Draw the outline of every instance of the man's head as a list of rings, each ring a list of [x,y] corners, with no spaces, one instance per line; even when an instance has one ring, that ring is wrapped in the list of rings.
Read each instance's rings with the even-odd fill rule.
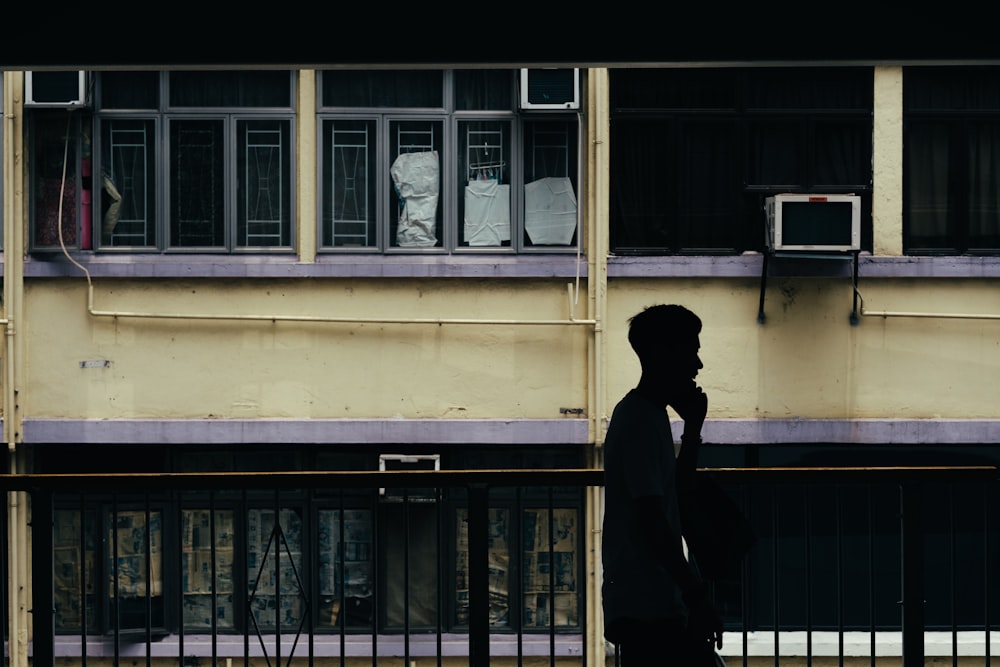
[[[700,347],[699,335],[702,327],[701,319],[685,307],[673,304],[649,306],[629,319],[628,340],[640,361],[645,379],[654,381],[669,392],[692,383],[702,365],[698,354]]]

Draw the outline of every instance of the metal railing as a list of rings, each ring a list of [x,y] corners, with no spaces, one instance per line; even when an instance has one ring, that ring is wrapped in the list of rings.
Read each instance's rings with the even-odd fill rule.
[[[587,533],[600,527],[586,524],[584,490],[604,484],[601,470],[453,470],[425,471],[90,475],[0,475],[0,490],[28,493],[31,509],[32,664],[37,667],[73,660],[110,659],[114,665],[166,659],[183,664],[313,664],[315,660],[378,665],[379,658],[441,661],[466,655],[471,666],[542,659],[587,665],[587,638],[601,630],[587,625],[584,563]],[[1000,615],[1000,579],[991,573],[1000,552],[1000,484],[996,466],[948,467],[727,468],[700,471],[715,476],[749,516],[758,538],[738,577],[712,585],[727,625],[724,653],[729,664],[764,664],[792,654],[811,662],[829,655],[873,665],[880,655],[901,655],[904,667],[922,666],[933,636],[932,654],[991,662]],[[390,598],[385,576],[372,578],[370,621],[319,623],[314,583],[324,547],[316,538],[304,541],[300,563],[283,542],[281,512],[292,497],[314,527],[317,506],[343,519],[353,493],[389,503],[378,489],[387,489],[403,520],[402,560],[397,559],[401,616],[391,623],[384,608]],[[127,611],[119,588],[124,578],[117,526],[125,514],[148,527],[158,512],[183,512],[185,507],[208,508],[212,621],[198,633],[185,630],[184,610],[155,609],[153,580],[162,575],[163,586],[181,587],[180,557],[156,562],[157,545],[148,530],[137,533],[143,586]],[[217,512],[233,507],[247,515],[252,504],[275,517],[259,557],[274,559],[273,616],[260,622],[254,613],[257,573],[248,570],[227,613],[242,614],[243,623],[219,627]],[[104,515],[89,539],[80,534],[80,551],[95,549],[108,561],[105,578],[86,583],[88,574],[79,570],[79,628],[75,634],[56,631],[54,531],[56,513],[78,511],[80,517],[100,506]],[[534,624],[525,621],[525,577],[523,525],[511,529],[507,608],[498,620],[495,539],[498,505],[513,510],[508,517],[549,516],[538,599],[547,616]],[[431,620],[411,625],[410,541],[415,530],[433,531],[437,545]],[[555,595],[567,582],[557,580],[553,511],[567,507],[577,509],[574,613],[557,621]],[[281,576],[294,580],[302,611],[283,622]],[[346,608],[343,521],[331,571],[339,573],[337,610]],[[456,601],[450,578],[458,571],[458,551],[466,555],[467,598]],[[456,510],[468,529],[460,543],[441,538],[455,527]],[[100,625],[86,615],[103,595],[106,613]],[[421,503],[434,518],[417,525],[408,514]],[[4,633],[10,624],[4,548]],[[246,563],[253,550],[244,542],[233,551]],[[142,623],[122,623],[126,611]],[[384,543],[371,557],[386,559]],[[607,662],[616,660],[614,648],[607,645]],[[179,568],[173,575],[156,569]]]

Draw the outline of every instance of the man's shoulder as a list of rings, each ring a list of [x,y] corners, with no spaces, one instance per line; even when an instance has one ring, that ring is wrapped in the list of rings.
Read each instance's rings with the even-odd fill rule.
[[[612,413],[612,421],[618,416],[626,414],[633,415],[637,413],[652,413],[652,405],[638,394],[635,390],[631,390],[624,396],[620,399]]]

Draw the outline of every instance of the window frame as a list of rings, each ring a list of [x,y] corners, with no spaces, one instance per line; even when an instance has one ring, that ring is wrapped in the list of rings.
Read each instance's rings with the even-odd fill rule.
[[[1000,101],[996,96],[1000,90],[994,83],[991,95],[976,87],[982,83],[996,81],[1000,74],[1000,66],[960,66],[941,69],[919,66],[903,66],[903,163],[902,207],[903,253],[910,256],[1000,256],[1000,211],[994,213],[994,232],[989,235],[998,240],[995,244],[973,241],[973,213],[985,197],[973,197],[974,182],[971,175],[970,158],[981,143],[971,141],[985,130],[992,129],[995,136],[1000,137]],[[918,200],[915,193],[922,171],[918,173],[918,146],[927,150],[938,141],[930,138],[922,140],[919,130],[926,128],[947,134],[944,164],[944,203],[925,199]],[[927,232],[920,241],[914,229],[916,208],[928,205],[943,217],[943,232],[936,237]],[[970,93],[944,102],[941,97],[958,88],[981,93],[973,97]],[[921,105],[920,95],[936,100]],[[941,167],[941,162],[929,156],[927,161]],[[1000,151],[1000,138],[990,145]],[[995,200],[992,206],[996,212],[999,203]],[[944,73],[945,80],[933,76]],[[920,188],[922,194],[931,188]],[[941,243],[934,243],[933,238],[939,238]],[[994,187],[979,191],[995,191]]]
[[[94,152],[95,173],[102,173],[111,160],[110,147],[104,145],[105,125],[116,120],[153,120],[155,134],[146,146],[154,191],[148,195],[147,206],[152,209],[156,228],[152,235],[153,245],[108,245],[99,230],[100,225],[95,225],[94,248],[98,253],[209,254],[244,255],[269,254],[293,254],[297,247],[297,232],[295,220],[297,201],[295,71],[287,72],[289,107],[249,106],[180,106],[172,104],[170,98],[170,71],[157,71],[158,107],[151,109],[101,108],[99,93],[93,116]],[[179,148],[172,143],[172,126],[188,121],[217,120],[222,122],[220,155],[221,163],[222,238],[219,244],[196,246],[179,245],[172,242],[175,225],[171,208],[178,187],[172,176],[172,161]],[[246,223],[240,220],[240,209],[237,198],[245,186],[238,168],[240,157],[247,150],[237,133],[241,123],[268,120],[278,123],[287,146],[281,147],[281,156],[285,163],[280,171],[283,195],[280,205],[285,220],[281,222],[281,234],[288,242],[261,246],[240,244],[237,235]],[[99,219],[111,202],[102,187],[94,195],[95,219]],[[98,91],[104,84],[98,76]]]
[[[862,248],[872,249],[871,203],[873,176],[871,168],[871,125],[873,118],[874,68],[846,66],[821,71],[831,86],[845,76],[863,97],[849,99],[839,106],[823,106],[826,98],[807,75],[791,79],[787,97],[760,96],[759,86],[777,81],[785,69],[796,75],[810,74],[809,68],[670,68],[646,70],[610,70],[610,250],[617,255],[732,255],[764,251],[765,223],[763,204],[765,197],[786,192],[856,194],[862,197]],[[689,228],[704,230],[709,224],[720,226],[716,233],[699,239],[685,234],[682,223],[696,212],[685,175],[692,172],[693,163],[682,159],[689,135],[683,128],[693,123],[705,129],[715,126],[715,143],[728,153],[725,178],[732,183],[712,195],[703,192],[702,201],[716,201],[723,194],[728,204],[709,219]],[[620,192],[629,172],[618,162],[630,154],[642,132],[657,131],[667,149],[662,172],[667,176],[660,190],[669,200],[654,208],[627,215],[624,207],[642,198],[641,191],[632,193],[630,201]],[[806,140],[792,143],[805,166],[797,173],[797,182],[769,182],[754,161],[761,153],[753,148],[763,140],[759,130],[784,118],[797,124],[796,132],[807,132]],[[816,147],[821,128],[832,122],[841,125],[846,137],[867,146],[868,160],[844,161],[849,168],[863,170],[864,183],[821,183]],[[852,127],[853,123],[865,121],[868,126],[867,132]],[[631,172],[646,171],[639,163],[629,164]],[[804,95],[796,98],[795,86],[801,86]],[[616,85],[616,74],[626,80]],[[626,144],[622,133],[631,133]]]
[[[459,109],[456,103],[456,70],[442,70],[443,107],[431,109],[423,107],[341,107],[324,105],[323,71],[319,71],[316,114],[319,140],[317,144],[317,254],[330,256],[355,253],[391,255],[561,254],[576,253],[580,246],[580,201],[581,117],[579,112],[523,111],[516,107],[519,69],[501,69],[508,75],[511,88],[511,109]],[[394,158],[391,138],[393,123],[410,122],[441,122],[442,132],[439,154],[438,226],[441,232],[434,247],[399,247],[394,237],[396,215],[392,203],[395,199],[390,171]],[[570,178],[576,203],[576,226],[570,242],[565,245],[533,245],[526,235],[524,223],[526,126],[539,122],[565,123],[569,130],[567,134]],[[510,146],[506,179],[500,184],[509,185],[510,240],[499,245],[468,245],[464,239],[462,215],[465,191],[459,169],[464,160],[458,153],[465,146],[460,134],[465,123],[505,123],[510,135],[504,140]],[[332,197],[330,180],[331,126],[342,121],[374,122],[374,163],[367,174],[375,180],[373,216],[374,238],[367,246],[338,246],[334,244],[328,200]]]

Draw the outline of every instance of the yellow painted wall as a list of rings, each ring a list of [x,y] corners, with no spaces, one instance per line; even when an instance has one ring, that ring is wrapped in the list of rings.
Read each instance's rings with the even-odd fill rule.
[[[704,321],[701,356],[705,367],[698,378],[710,396],[709,418],[912,419],[935,418],[989,418],[997,416],[997,398],[1000,394],[1000,320],[862,317],[858,326],[851,326],[852,288],[849,278],[771,278],[768,283],[765,325],[757,324],[759,281],[733,279],[612,281],[608,299],[609,397],[613,400],[635,384],[640,368],[626,341],[626,319],[645,306],[658,302],[679,302],[695,311]],[[859,287],[869,308],[924,312],[1000,313],[1000,298],[995,280],[923,280],[909,279],[862,282]]]
[[[86,280],[29,281],[26,294],[27,410],[32,417],[103,418],[559,418],[559,407],[586,407],[587,341],[590,334],[585,326],[291,322],[223,321],[94,317],[87,313]],[[95,310],[171,313],[381,318],[559,319],[568,317],[566,284],[552,281],[514,282],[499,280],[309,280],[187,281],[95,281]],[[110,361],[110,367],[81,367],[81,361]]]
[[[29,282],[26,303],[27,376],[26,411],[33,417],[104,418],[558,418],[560,407],[587,407],[587,326],[567,326],[224,321],[93,317],[87,314],[84,281]],[[851,282],[843,278],[782,278],[769,281],[765,325],[757,324],[759,284],[755,279],[619,279],[611,282],[608,299],[606,393],[610,405],[636,382],[640,368],[626,341],[626,318],[653,302],[678,302],[697,312],[703,319],[701,383],[711,395],[710,418],[916,419],[920,418],[993,418],[1000,389],[1000,320],[862,317],[859,326],[851,326]],[[436,281],[419,284],[393,280],[290,280],[269,282],[133,281],[96,284],[95,307],[102,310],[204,314],[543,319],[563,317],[567,308],[564,287],[556,281]],[[861,284],[865,307],[925,312],[1000,312],[993,280],[910,280],[878,280]],[[111,366],[81,368],[81,361],[104,361]]]

